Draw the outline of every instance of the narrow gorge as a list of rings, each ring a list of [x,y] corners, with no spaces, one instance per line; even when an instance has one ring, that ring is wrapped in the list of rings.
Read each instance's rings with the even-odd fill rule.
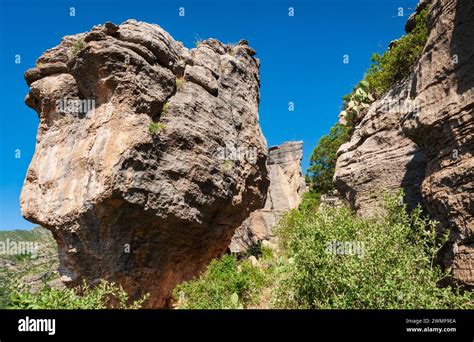
[[[59,272],[66,287],[75,288],[85,283],[95,286],[102,280],[118,283],[134,300],[149,294],[145,308],[173,308],[178,300],[174,290],[212,276],[207,270],[225,263],[223,277],[233,281],[247,272],[261,280],[255,290],[265,298],[257,306],[252,296],[244,297],[251,308],[344,308],[375,308],[412,307],[420,288],[444,305],[444,297],[436,292],[448,285],[465,290],[474,288],[474,6],[473,0],[421,0],[405,26],[406,35],[390,43],[387,57],[379,56],[352,93],[343,98],[343,109],[334,130],[320,140],[312,155],[306,179],[302,171],[303,141],[288,141],[269,148],[259,123],[260,87],[260,61],[246,39],[229,45],[212,38],[198,41],[190,50],[159,26],[130,19],[119,25],[109,22],[94,27],[88,32],[65,36],[58,45],[44,52],[24,75],[29,88],[25,103],[37,112],[39,120],[35,151],[20,195],[21,213],[27,219],[50,231],[58,245]],[[380,238],[385,228],[416,227],[423,219],[410,223],[409,215],[418,208],[428,218],[436,221],[437,240],[448,237],[431,266],[429,261],[419,287],[407,294],[395,294],[399,275],[378,271],[376,253],[368,249],[374,246],[393,252]],[[367,261],[332,254],[324,248],[336,237],[367,246]],[[385,218],[384,196],[404,190],[398,208],[408,209],[401,224]],[[214,307],[235,308],[244,307],[242,294],[227,289],[218,279],[225,298]],[[372,296],[371,280],[389,294],[385,303],[379,304],[380,293]],[[433,281],[435,264],[449,273],[449,281]],[[403,70],[398,74],[389,67],[390,81],[380,81],[385,62]],[[339,267],[345,271],[343,279],[317,274],[321,269],[330,273]],[[417,246],[409,248],[411,261],[426,258]],[[412,45],[420,50],[390,57],[390,51],[403,51]],[[335,280],[338,293],[325,283]],[[271,302],[270,289],[281,293]],[[280,223],[287,231],[276,237]],[[367,264],[367,274],[357,273]],[[264,244],[278,246],[271,252]],[[407,59],[417,57],[407,68]],[[396,284],[390,292],[385,284]],[[366,231],[376,236],[359,236]],[[230,268],[237,276],[227,276]],[[402,237],[400,247],[408,244]]]

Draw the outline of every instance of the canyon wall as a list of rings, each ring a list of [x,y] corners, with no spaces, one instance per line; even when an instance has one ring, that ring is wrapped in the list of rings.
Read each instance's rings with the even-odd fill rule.
[[[432,218],[440,222],[439,232],[450,231],[449,240],[440,254],[440,263],[446,267],[452,267],[453,283],[469,287],[474,286],[474,95],[474,2],[467,0],[420,1],[417,11],[430,3],[429,18],[430,34],[421,57],[414,67],[413,73],[406,79],[393,87],[384,97],[372,104],[367,113],[357,125],[349,142],[343,144],[339,150],[334,180],[338,190],[361,215],[369,215],[378,210],[379,195],[385,190],[405,189],[405,201],[410,208],[420,203]],[[413,14],[407,24],[407,30],[412,29]]]
[[[254,57],[255,51],[243,40],[232,46],[210,39],[198,43],[197,47],[189,50],[158,26],[129,20],[119,26],[109,23],[95,27],[89,32],[65,37],[58,46],[46,51],[37,61],[36,66],[24,74],[30,90],[24,102],[37,111],[40,120],[35,153],[28,170],[21,196],[21,209],[25,218],[50,230],[59,246],[60,272],[67,286],[76,286],[85,280],[92,285],[103,279],[120,283],[133,299],[150,292],[149,307],[166,307],[174,286],[199,274],[211,260],[225,252],[236,229],[251,212],[264,206],[269,181],[266,168],[267,146],[259,125],[258,107],[260,94],[259,60]],[[229,158],[227,150],[240,150],[239,158]]]
[[[305,190],[305,184],[301,169],[302,151],[303,142],[299,141],[290,141],[277,146],[270,147],[267,161],[270,183],[264,208],[253,212],[249,216],[236,231],[229,248],[232,253],[241,253],[246,251],[254,245],[265,240],[269,240],[272,236],[272,228],[275,227],[282,215],[292,209],[298,207],[302,195]]]

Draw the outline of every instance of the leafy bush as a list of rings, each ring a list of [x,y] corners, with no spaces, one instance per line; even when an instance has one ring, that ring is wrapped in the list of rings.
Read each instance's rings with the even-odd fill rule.
[[[366,74],[365,79],[368,83],[370,88],[377,96],[381,96],[389,90],[392,85],[408,76],[412,69],[412,67],[419,58],[422,52],[427,40],[429,32],[428,25],[428,12],[429,8],[426,8],[415,17],[415,26],[413,30],[399,39],[391,49],[381,55],[374,54],[372,58],[372,64]]]
[[[361,111],[365,111],[369,108],[370,104],[387,92],[395,83],[402,80],[412,72],[412,67],[419,59],[428,37],[429,32],[428,27],[428,6],[415,17],[415,26],[413,30],[396,41],[392,48],[388,50],[381,55],[375,53],[372,57],[372,63],[365,75],[364,80],[360,81],[350,94],[343,96],[343,110],[340,114],[346,118],[347,122],[346,126],[353,126],[352,122],[354,117],[360,116]]]
[[[472,293],[461,294],[458,289],[444,288],[437,287],[438,282],[447,275],[441,272],[438,267],[432,267],[432,261],[437,250],[435,227],[436,223],[422,217],[420,208],[414,209],[410,215],[404,206],[399,206],[397,198],[393,197],[386,200],[385,213],[376,218],[368,219],[359,218],[346,208],[333,208],[326,206],[312,213],[293,210],[280,223],[278,235],[292,262],[288,264],[274,291],[273,305],[278,308],[328,308],[335,309],[352,308],[357,309],[382,308],[386,309],[401,308],[407,309],[424,308],[474,308],[474,298]],[[349,242],[359,246],[362,253],[353,255],[336,253],[337,249],[328,249],[335,241],[341,243]]]
[[[314,210],[318,208],[321,196],[321,194],[314,191],[306,191],[308,192],[303,193],[300,205],[299,205],[298,209],[303,212]]]
[[[336,123],[331,129],[328,135],[321,137],[310,158],[310,166],[307,171],[307,175],[310,182],[310,186],[311,190],[317,193],[322,194],[334,189],[334,185],[332,181],[335,169],[336,161],[336,153],[340,146],[349,139],[350,128]]]
[[[247,259],[239,264],[234,256],[230,255],[225,255],[219,260],[213,260],[210,264],[205,272],[197,279],[182,283],[175,288],[174,293],[174,297],[179,300],[179,308],[188,309],[230,309],[243,308],[258,303],[261,288],[266,284],[266,277],[264,272],[258,268],[251,265]]]
[[[121,286],[102,280],[96,287],[90,287],[84,283],[84,285],[75,289],[52,289],[46,285],[36,293],[31,293],[24,285],[14,284],[10,290],[10,301],[8,307],[15,309],[104,309],[108,308],[129,309],[137,309],[142,307],[144,301],[147,299],[148,295],[130,303],[128,295]]]

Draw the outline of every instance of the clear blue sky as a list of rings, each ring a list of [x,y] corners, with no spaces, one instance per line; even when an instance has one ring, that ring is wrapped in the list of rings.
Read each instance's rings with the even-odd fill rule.
[[[312,149],[337,119],[342,96],[350,91],[367,69],[373,52],[383,52],[390,41],[402,35],[407,15],[412,12],[418,0],[330,0],[204,1],[194,0],[148,1],[142,0],[86,1],[71,0],[67,1],[0,0],[0,95],[1,99],[0,166],[0,229],[30,229],[33,225],[22,218],[19,208],[19,196],[29,163],[34,152],[38,120],[35,112],[27,107],[23,101],[28,89],[22,75],[45,50],[58,44],[64,35],[88,31],[94,25],[110,21],[118,24],[130,18],[158,24],[188,47],[192,47],[196,36],[203,38],[213,37],[225,42],[235,42],[242,38],[248,39],[261,61],[261,89],[260,122],[269,146],[289,140],[304,140],[303,168],[306,170]],[[405,17],[397,17],[398,7],[405,8]],[[289,101],[295,102],[295,112],[288,112]],[[185,17],[178,17],[178,8],[185,7]],[[76,11],[76,17],[68,16],[71,5]],[[294,7],[294,17],[288,16],[288,7]],[[21,64],[15,64],[16,54],[21,55]],[[343,64],[344,54],[349,55],[349,64]],[[21,150],[21,158],[15,158],[15,149]]]

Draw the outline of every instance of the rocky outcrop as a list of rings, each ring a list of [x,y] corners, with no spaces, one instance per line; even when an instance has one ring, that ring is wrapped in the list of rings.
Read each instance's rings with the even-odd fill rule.
[[[247,251],[251,246],[268,239],[272,238],[272,228],[276,225],[283,214],[299,205],[302,195],[305,190],[305,184],[301,169],[302,151],[302,146],[303,142],[299,141],[295,142],[291,141],[270,148],[267,161],[270,183],[264,208],[253,212],[249,216],[236,231],[229,248],[232,253],[241,253]]]
[[[377,211],[376,196],[381,190],[405,189],[405,201],[411,206],[421,203],[431,217],[439,221],[441,231],[450,230],[450,238],[441,255],[443,265],[453,267],[453,282],[470,287],[474,285],[474,185],[474,92],[474,49],[472,43],[474,36],[474,2],[466,0],[422,1],[418,11],[430,2],[430,34],[420,59],[414,68],[413,74],[404,81],[393,87],[385,97],[374,103],[355,129],[350,141],[342,146],[339,151],[334,180],[338,189],[361,214],[365,215]]]
[[[410,108],[410,104],[398,99],[407,99],[408,91],[406,87],[401,86],[393,89],[383,98],[372,105],[362,120],[356,127],[349,142],[343,144],[339,150],[334,179],[336,187],[339,191],[358,213],[362,215],[369,215],[378,209],[378,205],[385,190],[393,190],[403,188],[405,192],[405,199],[411,208],[417,205],[421,200],[420,185],[423,180],[426,163],[426,153],[411,140],[403,134],[400,122],[401,118]]]
[[[432,6],[432,28],[427,45],[410,81],[412,85],[410,96],[420,103],[420,110],[417,114],[404,117],[402,121],[403,133],[424,150],[427,156],[427,165],[421,191],[425,205],[432,217],[441,223],[443,228],[451,231],[450,242],[445,248],[443,263],[447,266],[452,265],[454,282],[474,287],[474,60],[474,2],[466,0],[456,1],[435,1]]]
[[[129,20],[118,26],[110,23],[92,28],[91,32],[65,37],[58,46],[45,52],[38,60],[36,67],[27,71],[25,77],[31,88],[25,102],[37,112],[40,119],[35,153],[29,168],[21,195],[21,210],[26,219],[40,224],[51,231],[59,246],[60,272],[67,285],[74,286],[85,280],[92,284],[102,278],[120,283],[134,298],[150,292],[149,307],[165,307],[175,284],[195,276],[214,258],[226,251],[235,230],[252,211],[263,207],[269,182],[266,167],[267,147],[259,125],[259,62],[245,40],[232,47],[211,39],[202,42],[194,49],[188,50],[157,25]],[[239,149],[241,157],[230,160],[225,153],[228,148]]]

